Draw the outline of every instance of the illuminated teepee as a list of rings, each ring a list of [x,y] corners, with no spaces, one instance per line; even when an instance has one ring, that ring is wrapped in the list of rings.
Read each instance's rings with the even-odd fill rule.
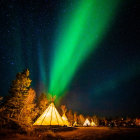
[[[48,107],[43,113],[36,121],[33,125],[57,125],[64,126],[65,125],[62,119],[62,118],[55,107],[54,103],[52,102]]]
[[[61,105],[61,109],[63,114],[62,117],[63,121],[66,126],[69,126],[70,124],[65,114],[66,114],[67,110],[66,106],[65,105]]]
[[[73,125],[73,126],[77,126],[77,122],[75,121]]]
[[[66,126],[69,126],[70,124],[65,114],[65,112],[62,116],[63,121]]]
[[[87,119],[86,119],[83,125],[84,126],[90,126],[90,121]]]
[[[91,126],[96,126],[95,121],[94,123],[92,119]]]

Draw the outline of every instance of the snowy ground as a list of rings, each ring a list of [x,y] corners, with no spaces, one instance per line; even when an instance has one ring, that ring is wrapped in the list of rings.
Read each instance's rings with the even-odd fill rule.
[[[85,139],[94,140],[140,140],[140,128],[117,128],[99,127],[78,127],[79,128],[71,130],[73,129],[64,130],[66,129],[59,131],[59,130],[54,132],[53,130],[50,130],[37,133],[32,134],[31,136],[23,134],[16,134],[12,132],[5,130],[5,132],[0,133],[1,134],[0,139],[11,140],[17,140],[21,139],[28,140],[41,140],[39,139],[48,140],[64,140],[62,139],[66,140],[70,140],[74,139],[76,140],[80,139],[87,140]]]

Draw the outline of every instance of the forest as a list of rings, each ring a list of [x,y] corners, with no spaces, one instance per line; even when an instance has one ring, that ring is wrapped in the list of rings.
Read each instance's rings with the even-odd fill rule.
[[[31,88],[31,84],[32,80],[29,77],[30,71],[27,69],[22,72],[18,73],[17,74],[15,80],[13,80],[9,90],[9,92],[7,96],[3,98],[2,96],[0,99],[0,126],[1,128],[5,128],[18,129],[23,131],[28,132],[33,130],[33,124],[38,117],[44,112],[51,102],[49,98],[47,98],[46,93],[42,93],[38,96],[33,88]],[[59,112],[61,116],[65,113],[70,123],[70,126],[83,125],[84,121],[85,121],[85,117],[83,114],[79,114],[75,112],[70,109],[68,110],[65,105],[61,105],[58,109]],[[99,122],[99,118],[95,115],[91,117],[90,116],[86,116],[89,120],[93,120],[98,126]],[[105,118],[100,119],[105,122]]]
[[[10,139],[14,137],[16,139],[26,139],[30,138],[39,139],[37,138],[46,139],[65,139],[69,138],[73,139],[77,135],[78,139],[84,138],[90,137],[88,138],[99,137],[96,135],[102,135],[104,140],[107,132],[109,137],[113,137],[117,132],[121,137],[125,134],[124,131],[128,133],[133,130],[129,130],[130,127],[133,128],[139,127],[140,121],[138,118],[127,118],[129,117],[123,118],[121,117],[112,119],[108,119],[104,117],[100,117],[95,115],[91,116],[86,116],[82,114],[79,114],[71,109],[67,109],[66,105],[61,105],[57,107],[58,111],[62,117],[64,113],[68,120],[69,125],[61,126],[41,125],[35,126],[34,123],[49,107],[54,97],[48,96],[47,93],[36,94],[35,90],[31,86],[32,81],[29,77],[30,73],[28,69],[27,69],[22,72],[17,73],[15,80],[13,80],[9,89],[8,95],[4,97],[0,97],[0,138]],[[135,130],[132,137],[138,135],[138,129],[134,129]],[[112,129],[108,129],[115,127],[115,131]],[[120,128],[122,129],[122,133],[120,133]],[[87,126],[84,126],[86,121]],[[94,123],[94,125],[90,124]]]

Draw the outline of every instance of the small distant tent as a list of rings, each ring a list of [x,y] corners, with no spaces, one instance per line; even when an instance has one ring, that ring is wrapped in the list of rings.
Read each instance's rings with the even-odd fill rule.
[[[90,121],[87,119],[86,119],[83,125],[84,126],[90,126]]]
[[[95,122],[92,121],[90,125],[92,126],[96,126]]]
[[[65,125],[62,118],[55,107],[54,103],[52,102],[48,107],[43,113],[36,121],[33,125],[57,125],[64,126]]]
[[[69,126],[70,124],[65,114],[65,112],[62,116],[62,119],[64,123],[64,125]]]
[[[73,125],[74,126],[78,126],[76,120]]]

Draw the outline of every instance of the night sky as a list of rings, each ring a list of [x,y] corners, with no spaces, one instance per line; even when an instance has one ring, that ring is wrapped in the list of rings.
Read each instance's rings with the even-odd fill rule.
[[[61,97],[60,103],[66,104],[68,108],[86,115],[91,115],[95,114],[103,116],[140,116],[140,51],[139,34],[140,30],[138,20],[139,22],[138,8],[139,4],[138,0],[127,0],[119,3],[114,11],[108,5],[108,9],[112,10],[111,20],[104,27],[101,23],[105,21],[104,15],[100,18],[101,14],[97,14],[101,11],[102,14],[105,5],[104,0],[99,0],[100,4],[97,2],[98,5],[96,10],[93,9],[97,6],[91,6],[92,15],[96,12],[97,23],[94,25],[100,25],[96,28],[105,28],[103,33],[97,32],[96,36],[100,38],[96,44],[94,40],[95,36],[94,30],[94,26],[83,26],[84,16],[80,15],[76,16],[74,20],[73,16],[78,8],[80,12],[84,12],[88,0],[83,4],[79,4],[79,7],[77,6],[75,0],[1,0],[0,3],[0,79],[0,96],[7,96],[11,82],[15,77],[17,73],[22,71],[27,68],[30,70],[30,77],[32,80],[32,87],[36,90],[37,94],[51,92]],[[77,37],[79,39],[77,42],[81,48],[75,49],[74,45],[69,44],[69,41],[73,40]],[[89,15],[89,19],[84,18],[87,25],[92,25],[92,20]],[[109,5],[116,5],[111,0],[107,0]],[[71,56],[68,48],[72,48],[73,46],[72,54]],[[65,60],[66,67],[63,66],[61,62]],[[104,14],[108,14],[110,11],[104,10]],[[86,17],[91,9],[87,9]],[[82,28],[82,32],[78,35],[77,31],[81,31]],[[90,39],[88,34],[90,30]],[[82,45],[84,49],[81,52]],[[73,25],[77,26],[76,29]],[[69,26],[69,32],[67,31]]]

